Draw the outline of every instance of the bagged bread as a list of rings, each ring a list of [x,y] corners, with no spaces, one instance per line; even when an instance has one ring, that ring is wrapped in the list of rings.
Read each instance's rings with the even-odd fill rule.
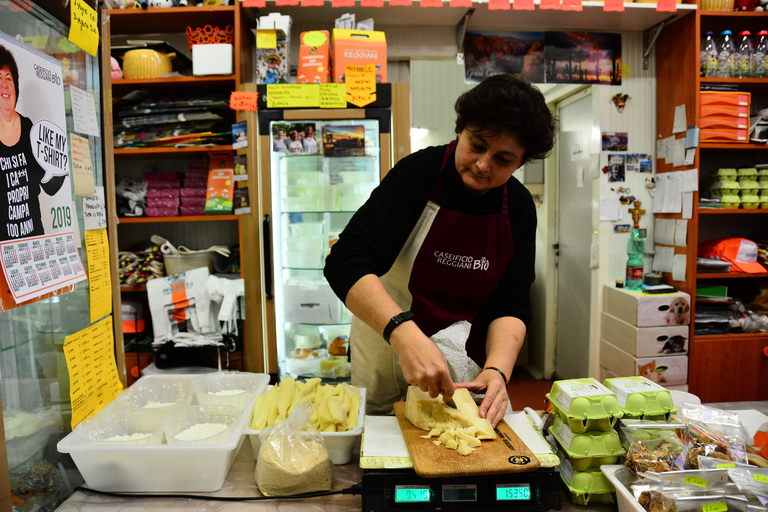
[[[262,430],[260,437],[261,444],[256,467],[256,482],[264,496],[286,496],[327,490],[331,490],[332,471],[333,465],[329,457],[322,435],[309,421],[315,406],[303,402],[292,410],[288,418]]]

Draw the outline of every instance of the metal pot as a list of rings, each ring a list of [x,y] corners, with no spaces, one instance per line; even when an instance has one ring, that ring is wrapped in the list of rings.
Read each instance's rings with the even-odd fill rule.
[[[126,52],[123,57],[123,73],[125,78],[133,79],[146,78],[156,78],[160,76],[170,74],[172,70],[171,60],[177,55],[172,52],[167,54],[149,49],[134,49]]]

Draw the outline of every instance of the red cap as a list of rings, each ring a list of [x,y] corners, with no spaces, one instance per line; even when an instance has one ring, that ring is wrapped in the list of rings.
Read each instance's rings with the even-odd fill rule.
[[[757,33],[758,36],[768,35],[768,30],[762,30]]]
[[[739,36],[751,36],[751,35],[750,31],[747,30],[739,32]]]
[[[757,244],[750,240],[742,238],[725,238],[705,242],[699,245],[698,250],[698,255],[702,257],[715,258],[732,263],[732,269],[739,272],[752,273],[767,273],[766,267],[757,262],[758,250]]]

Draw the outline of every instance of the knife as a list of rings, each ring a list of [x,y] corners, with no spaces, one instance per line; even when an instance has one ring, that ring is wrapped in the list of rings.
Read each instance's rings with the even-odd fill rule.
[[[454,409],[457,409],[457,406],[454,400],[453,399],[447,400],[449,401],[444,402],[446,406],[450,407]]]

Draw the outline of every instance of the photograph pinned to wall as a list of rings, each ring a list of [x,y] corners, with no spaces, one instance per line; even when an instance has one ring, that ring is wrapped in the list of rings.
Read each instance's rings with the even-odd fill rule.
[[[350,157],[365,156],[365,128],[361,125],[348,125],[344,126],[336,125],[324,125],[322,129],[323,152],[326,157]]]
[[[622,154],[612,154],[608,156],[608,173],[609,182],[625,182],[626,155]]]
[[[282,152],[296,154],[304,153],[309,154],[317,154],[321,152],[321,147],[316,138],[316,127],[315,123],[274,123],[272,126],[272,146],[274,152]]]
[[[545,32],[545,47],[546,83],[577,83],[592,84],[621,85],[621,68],[622,64],[621,47],[621,34],[616,33],[582,32]]]
[[[248,146],[247,129],[247,121],[242,121],[232,125],[232,131],[233,149],[244,148]]]
[[[478,83],[489,76],[505,73],[516,74],[521,74],[531,83],[545,83],[544,52],[544,32],[526,32],[500,31],[482,32],[468,31],[465,36],[463,46],[465,69],[465,83]]]
[[[302,152],[309,154],[317,154],[321,153],[321,146],[317,139],[317,131],[315,123],[304,123],[306,124],[296,125],[296,129],[302,144]]]
[[[602,140],[602,151],[627,151],[628,143],[628,134],[625,132],[602,132],[601,136]]]
[[[652,156],[648,154],[628,154],[627,159],[626,169],[628,172],[651,173],[653,172]]]
[[[627,233],[631,231],[631,225],[629,224],[618,224],[614,225],[614,232],[617,233]]]

